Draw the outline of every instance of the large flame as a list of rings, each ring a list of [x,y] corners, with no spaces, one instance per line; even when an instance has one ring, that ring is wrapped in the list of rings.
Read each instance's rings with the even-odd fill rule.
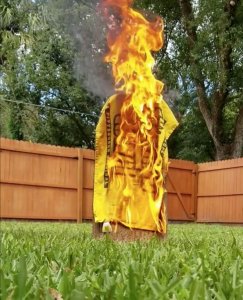
[[[138,12],[131,8],[132,0],[103,0],[101,5],[108,21],[108,33],[107,38],[109,50],[105,57],[105,61],[112,64],[112,71],[115,83],[115,94],[111,97],[122,102],[120,127],[114,150],[108,159],[108,173],[111,181],[117,181],[117,184],[123,184],[123,190],[121,199],[119,199],[120,205],[126,206],[126,222],[131,225],[133,212],[131,205],[135,198],[134,187],[137,183],[141,187],[146,195],[152,216],[159,232],[166,232],[166,214],[163,199],[164,190],[163,186],[164,182],[164,175],[167,170],[167,159],[163,154],[163,145],[165,138],[163,131],[164,119],[159,106],[162,100],[162,95],[163,83],[157,80],[154,76],[152,71],[155,61],[150,51],[157,51],[162,47],[163,41],[163,23],[161,18],[157,17],[154,21],[150,22]],[[134,167],[132,163],[132,157],[139,156]]]

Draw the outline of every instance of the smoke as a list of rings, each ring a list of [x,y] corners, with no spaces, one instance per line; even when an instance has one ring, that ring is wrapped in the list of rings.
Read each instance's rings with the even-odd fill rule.
[[[102,16],[98,6],[100,0],[47,0],[47,8],[50,20],[52,20],[54,26],[58,28],[69,37],[75,49],[73,70],[76,78],[87,90],[89,92],[99,97],[103,100],[114,94],[114,84],[111,72],[111,66],[104,62],[104,56],[107,50],[106,31],[107,25]],[[163,93],[164,98],[171,108],[176,112],[176,106],[179,96],[178,91],[167,89],[166,84]],[[147,10],[142,12],[149,20],[154,20],[156,17],[153,12]]]
[[[173,112],[177,119],[178,120],[182,119],[181,118],[181,115],[178,108],[178,103],[181,97],[179,91],[174,89],[169,89],[165,83],[165,86],[163,92],[163,97],[164,99],[167,103]],[[166,80],[162,81],[166,83]]]
[[[68,36],[70,38],[75,50],[74,64],[73,68],[75,76],[89,92],[103,99],[105,99],[114,93],[113,82],[111,74],[110,66],[103,62],[103,58],[106,52],[106,27],[98,8],[98,0],[64,0],[58,1],[50,0],[48,4],[51,13],[58,25]]]

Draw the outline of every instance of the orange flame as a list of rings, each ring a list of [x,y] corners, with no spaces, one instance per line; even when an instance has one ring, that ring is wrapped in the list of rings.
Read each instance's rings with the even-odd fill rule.
[[[162,96],[163,82],[157,81],[152,72],[155,61],[150,51],[157,51],[162,47],[163,41],[163,24],[162,19],[158,17],[155,21],[151,22],[147,20],[138,12],[131,8],[132,0],[103,0],[101,4],[105,15],[108,19],[108,33],[107,38],[109,50],[105,57],[105,62],[112,63],[112,71],[115,83],[115,95],[113,95],[117,100],[122,98],[120,131],[116,141],[116,146],[114,151],[108,161],[108,169],[110,180],[117,181],[123,181],[124,187],[122,197],[119,202],[126,207],[127,224],[131,224],[132,216],[135,212],[131,208],[131,203],[136,196],[134,193],[134,184],[138,183],[146,194],[152,216],[159,232],[166,233],[166,226],[165,207],[163,204],[163,195],[164,191],[163,186],[164,178],[163,173],[167,168],[167,164],[160,153],[160,150],[165,139],[161,130],[163,126],[163,117],[158,107],[162,100]],[[143,158],[141,164],[141,158],[134,167],[128,159],[138,155]]]

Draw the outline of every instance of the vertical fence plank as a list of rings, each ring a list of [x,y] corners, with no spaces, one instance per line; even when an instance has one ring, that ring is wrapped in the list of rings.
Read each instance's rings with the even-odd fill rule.
[[[194,221],[197,221],[197,201],[198,197],[197,199],[198,189],[198,165],[195,164],[193,172],[192,187],[192,200],[194,203]]]
[[[93,199],[94,179],[94,158],[95,160],[94,152],[93,150],[85,149],[83,149],[83,204],[82,208],[83,210],[82,212],[83,220],[92,220],[93,218]]]
[[[2,189],[2,182],[1,184],[2,180],[3,173],[2,162],[2,146],[1,148],[2,142],[0,137],[0,219],[2,215],[3,196]]]
[[[78,165],[77,172],[78,170],[77,191],[77,223],[81,223],[83,218],[83,214],[82,216],[83,210],[82,208],[83,204],[83,177],[84,173],[83,162],[83,151],[82,149],[78,149]]]

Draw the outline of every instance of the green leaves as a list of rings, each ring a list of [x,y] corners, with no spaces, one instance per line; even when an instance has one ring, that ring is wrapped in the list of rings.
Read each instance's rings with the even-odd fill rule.
[[[100,106],[100,99],[89,93],[83,86],[83,82],[75,77],[75,55],[81,51],[74,47],[74,42],[69,34],[63,32],[58,24],[51,21],[47,14],[48,6],[44,0],[37,1],[27,0],[22,1],[16,0],[11,1],[2,0],[0,4],[1,19],[0,34],[0,100],[1,112],[0,119],[1,135],[10,138],[59,145],[92,148],[94,147],[94,129],[98,118]],[[52,10],[52,15],[54,20],[58,10]],[[66,12],[63,7],[62,14]]]
[[[234,10],[228,1],[224,0],[174,1],[145,0],[147,1],[134,1],[137,5],[163,17],[165,21],[165,40],[164,47],[157,58],[156,75],[165,82],[165,98],[171,105],[181,125],[175,132],[169,145],[171,157],[193,160],[197,162],[238,157],[242,156],[241,149],[243,139],[242,131],[238,133],[240,114],[240,108],[242,104],[243,78],[242,66],[243,48],[243,1],[235,1]],[[168,90],[178,94],[176,100],[169,96]],[[198,107],[199,99],[203,106]],[[207,106],[208,112],[204,113]],[[212,118],[208,119],[208,113]],[[237,148],[237,144],[241,146]],[[228,149],[232,149],[230,153]]]
[[[91,233],[91,226],[87,224],[77,224],[2,222],[0,273],[0,280],[1,286],[0,299],[65,299],[166,299],[197,300],[214,299],[241,299],[243,292],[243,233],[241,228],[233,227],[209,225],[170,225],[168,240],[162,241],[154,239],[146,242],[114,242],[106,237],[102,240],[94,240]]]
[[[26,260],[24,256],[23,256],[21,257],[20,257],[17,268],[17,271],[15,277],[16,286],[14,296],[17,299],[23,299],[27,292],[26,285],[27,277],[27,273]]]

